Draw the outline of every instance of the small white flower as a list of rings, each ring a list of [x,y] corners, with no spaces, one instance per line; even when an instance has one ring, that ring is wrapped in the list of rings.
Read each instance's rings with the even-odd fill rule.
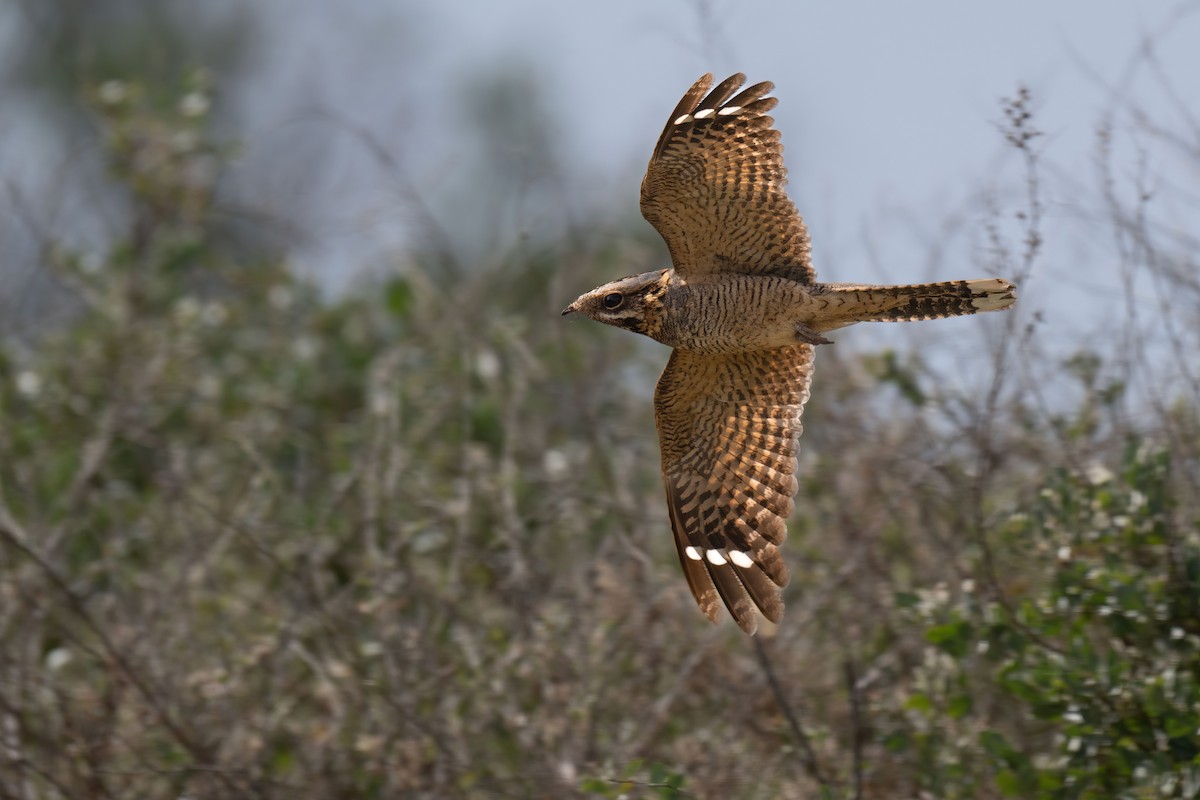
[[[199,92],[191,92],[183,97],[179,105],[179,112],[185,116],[193,118],[202,116],[209,110],[211,103],[207,96]]]
[[[569,460],[566,455],[561,449],[551,448],[546,450],[543,456],[543,469],[547,476],[552,479],[560,479],[566,476],[570,467]]]
[[[219,377],[212,373],[203,373],[195,385],[200,396],[210,400],[219,397],[222,391],[222,383]]]
[[[966,578],[961,583],[961,591],[965,594],[970,594],[974,592],[976,587],[974,579],[970,578]]]
[[[1085,474],[1089,482],[1094,485],[1098,485],[1106,483],[1113,479],[1113,473],[1107,468],[1102,465],[1097,463],[1090,466],[1086,469]]]
[[[372,415],[382,417],[387,416],[394,412],[397,406],[396,398],[391,392],[383,390],[376,390],[369,393],[369,408]]]
[[[485,350],[480,352],[476,358],[475,368],[478,375],[485,380],[494,380],[500,373],[501,365],[497,356],[491,350]]]
[[[1181,640],[1185,637],[1185,633],[1182,628],[1177,627],[1172,627],[1170,634],[1170,638],[1173,640]]]
[[[182,154],[191,152],[196,149],[199,142],[199,136],[193,131],[185,130],[175,132],[170,139],[171,146],[174,152]]]
[[[1070,562],[1072,555],[1072,550],[1070,546],[1065,546],[1065,545],[1058,548],[1056,556],[1058,561],[1062,563]]]
[[[218,302],[214,301],[205,305],[202,312],[202,319],[204,323],[210,326],[215,327],[219,326],[227,320],[228,316],[228,312],[224,305]]]
[[[387,740],[384,736],[376,734],[359,734],[355,741],[354,748],[357,752],[364,753],[376,753],[380,751]]]
[[[294,301],[294,293],[290,286],[279,284],[271,287],[268,294],[268,300],[271,306],[279,310],[286,310],[291,307]]]
[[[19,393],[29,398],[34,398],[40,393],[41,387],[41,378],[34,372],[27,370],[18,373],[16,380],[16,388]]]
[[[174,305],[173,311],[177,320],[184,323],[191,323],[199,317],[201,310],[199,303],[192,296],[186,296],[176,301]]]
[[[302,361],[311,361],[317,356],[320,350],[320,345],[318,340],[311,336],[304,335],[296,339],[292,346],[292,350],[295,357]]]
[[[103,83],[98,90],[98,97],[105,105],[115,105],[125,100],[128,95],[128,87],[126,83],[116,80],[111,80]]]
[[[73,657],[70,651],[64,648],[59,647],[52,650],[45,656],[45,664],[48,670],[54,672],[59,670],[71,661]]]
[[[932,591],[932,595],[933,601],[939,605],[944,605],[950,600],[950,595],[948,590],[944,583],[937,583]]]
[[[420,554],[429,553],[444,546],[448,539],[447,535],[441,529],[433,528],[416,533],[411,540],[411,547],[414,552]],[[448,515],[462,516],[467,510],[467,505],[461,501],[456,500],[449,502],[450,508],[445,509]]]

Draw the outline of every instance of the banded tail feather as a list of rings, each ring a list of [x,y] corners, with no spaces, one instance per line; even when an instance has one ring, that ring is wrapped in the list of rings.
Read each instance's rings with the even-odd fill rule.
[[[823,284],[827,296],[832,295],[836,305],[845,309],[844,319],[838,319],[835,327],[863,321],[910,321],[959,316],[1004,309],[1016,303],[1015,287],[1004,279],[988,278],[895,286],[846,284]],[[821,326],[820,331],[833,329]]]

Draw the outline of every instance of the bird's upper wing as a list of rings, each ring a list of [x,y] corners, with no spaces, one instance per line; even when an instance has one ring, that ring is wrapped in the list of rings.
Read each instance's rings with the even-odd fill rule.
[[[759,83],[734,96],[745,80],[744,74],[733,75],[708,93],[713,77],[707,73],[692,86],[673,112],[657,144],[641,187],[641,213],[666,240],[676,271],[682,276],[723,271],[756,274],[776,274],[809,284],[814,280],[808,235],[802,219],[784,191],[786,177],[779,132],[772,128],[773,118],[767,114],[778,101],[765,95],[774,87],[770,82]]]
[[[803,407],[808,398],[813,362],[813,346],[802,344],[775,349],[713,356],[675,349],[654,393],[656,420],[662,453],[662,468],[671,522],[684,573],[700,609],[714,622],[722,601],[742,629],[751,634],[757,629],[756,606],[768,620],[778,621],[784,609],[779,590],[789,577],[778,547],[786,536],[786,518],[790,515],[798,485],[794,476]]]

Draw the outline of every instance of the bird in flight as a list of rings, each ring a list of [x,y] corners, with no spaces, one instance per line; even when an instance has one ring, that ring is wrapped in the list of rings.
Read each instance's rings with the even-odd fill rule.
[[[816,282],[806,225],[787,196],[780,135],[768,113],[776,104],[769,81],[741,90],[746,76],[737,73],[714,87],[708,73],[694,83],[671,114],[658,141],[641,186],[640,210],[668,245],[672,267],[612,281],[582,295],[563,310],[651,337],[674,349],[654,391],[655,414],[669,517],[683,571],[700,610],[716,623],[722,603],[745,633],[756,633],[759,614],[774,623],[781,619],[788,572],[780,551],[798,487],[795,472],[802,411],[809,394],[816,345],[829,343],[825,333],[861,321],[904,321],[956,316],[1008,308],[1015,302],[1014,285],[995,278],[896,286]]]

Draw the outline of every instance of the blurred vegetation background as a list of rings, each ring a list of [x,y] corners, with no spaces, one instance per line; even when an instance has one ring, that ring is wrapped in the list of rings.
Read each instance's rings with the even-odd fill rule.
[[[703,621],[679,572],[662,500],[650,399],[663,349],[597,325],[559,323],[562,303],[598,282],[662,264],[666,251],[646,226],[589,226],[566,218],[516,232],[508,205],[570,192],[527,76],[500,73],[474,97],[482,135],[480,182],[460,197],[472,243],[443,228],[391,149],[368,131],[318,113],[276,154],[243,173],[245,137],[225,90],[252,78],[256,16],[194,16],[180,3],[56,1],[20,4],[33,36],[6,61],[5,91],[37,106],[70,156],[57,173],[19,181],[11,159],[0,199],[4,292],[0,337],[0,798],[315,797],[1200,798],[1200,246],[1195,227],[1160,225],[1146,211],[1157,197],[1135,165],[1109,159],[1112,131],[1097,121],[1098,168],[1079,203],[1103,209],[1091,229],[1120,260],[1129,294],[1124,316],[1103,321],[1106,337],[1047,341],[1036,292],[1047,237],[1042,138],[1028,91],[1016,89],[996,115],[1024,190],[979,221],[977,261],[953,273],[1006,276],[1025,288],[1016,312],[974,322],[941,359],[937,323],[881,352],[823,346],[802,442],[801,489],[787,547],[793,576],[784,624],[753,639]],[[293,244],[327,221],[306,189],[336,135],[389,175],[418,235],[403,249],[380,245],[349,289],[331,293],[293,263]],[[1165,148],[1183,165],[1174,184],[1195,213],[1200,131],[1189,114],[1143,121],[1145,148]]]

